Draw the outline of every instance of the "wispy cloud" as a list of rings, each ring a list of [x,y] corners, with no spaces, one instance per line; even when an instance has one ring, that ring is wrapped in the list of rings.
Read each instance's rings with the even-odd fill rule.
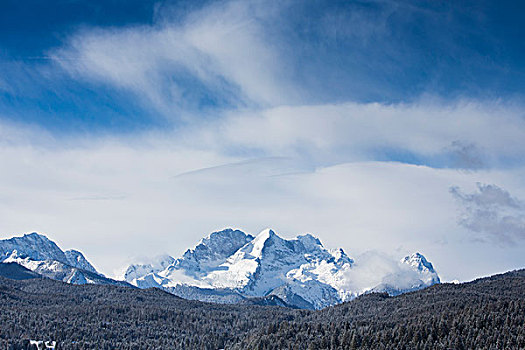
[[[494,102],[462,101],[448,104],[428,102],[408,104],[348,103],[335,105],[297,106],[285,106],[250,112],[233,112],[213,125],[212,129],[203,128],[199,131],[216,139],[218,144],[226,142],[230,148],[254,149],[272,155],[305,156],[318,163],[335,163],[353,160],[381,160],[381,150],[403,151],[420,159],[420,163],[440,167],[463,168],[475,170],[488,166],[504,166],[522,164],[525,160],[521,151],[525,146],[525,124],[520,107]],[[510,142],[516,147],[507,147]],[[393,159],[401,162],[405,159]]]
[[[7,234],[35,230],[45,232],[65,246],[79,246],[105,273],[126,264],[130,256],[166,253],[177,256],[194,243],[196,239],[218,228],[233,226],[255,233],[269,226],[286,235],[294,236],[305,231],[318,234],[328,247],[342,247],[354,256],[373,248],[398,256],[418,250],[429,252],[444,278],[470,278],[489,268],[503,269],[521,261],[520,244],[496,250],[492,244],[484,244],[475,251],[469,250],[462,241],[464,230],[455,224],[456,206],[447,189],[454,183],[466,189],[472,183],[490,181],[507,184],[507,188],[521,193],[525,190],[518,180],[524,175],[521,169],[464,172],[398,163],[370,161],[356,161],[335,165],[322,165],[300,157],[267,157],[246,161],[246,155],[235,155],[228,151],[235,140],[223,136],[221,145],[207,140],[204,146],[198,132],[178,135],[151,133],[125,138],[108,137],[62,140],[51,138],[38,142],[40,130],[23,130],[12,141],[1,146],[0,163],[5,170],[0,172],[0,232]],[[500,258],[498,264],[476,263],[481,255],[490,253]],[[435,246],[436,239],[447,240],[447,247]],[[465,266],[459,273],[455,268],[458,263]]]
[[[104,30],[87,30],[74,35],[64,47],[50,53],[56,62],[74,77],[98,82],[131,91],[139,98],[143,98],[165,116],[176,119],[183,113],[204,109],[210,104],[214,107],[258,105],[272,105],[289,101],[294,92],[285,80],[286,72],[271,44],[265,41],[262,24],[256,19],[270,10],[251,2],[230,1],[217,3],[187,15],[183,21],[163,21],[155,25]]]
[[[282,157],[266,157],[262,158],[259,158],[244,160],[238,162],[216,166],[196,169],[178,174],[173,178],[186,177],[194,177],[202,174],[207,175],[211,173],[218,174],[222,174],[235,172],[237,168],[240,173],[239,175],[250,177],[273,177],[307,173],[316,170],[313,165],[296,158]]]
[[[95,27],[91,25],[59,35],[65,39],[42,56],[50,59],[1,65],[0,107],[13,105],[12,115],[0,115],[0,232],[43,230],[55,236],[62,244],[80,246],[107,270],[138,251],[149,256],[165,251],[175,256],[205,233],[231,224],[255,232],[269,225],[292,235],[307,231],[317,232],[330,248],[342,245],[352,253],[374,248],[382,250],[431,251],[443,274],[466,279],[496,266],[502,269],[523,264],[522,203],[499,187],[479,187],[475,194],[461,191],[474,183],[497,183],[521,197],[525,196],[523,185],[525,125],[521,95],[510,97],[496,87],[507,86],[520,93],[523,82],[520,55],[502,61],[497,58],[509,46],[488,23],[465,21],[457,3],[414,5],[392,1],[361,2],[257,1],[212,1],[190,11],[158,14],[153,23]],[[476,252],[464,244],[465,227],[490,242],[503,231],[503,238],[517,243],[503,248],[484,243]],[[111,126],[111,134],[78,131],[77,122],[90,126],[102,122]],[[66,122],[74,132],[50,133],[42,127]],[[455,197],[464,207],[462,226],[455,224]],[[139,126],[132,134],[117,134],[133,117]],[[475,99],[478,88],[494,93],[495,99]],[[149,118],[162,120],[163,132],[156,129]],[[495,263],[481,259],[491,252],[500,259]],[[475,40],[481,29],[486,40]],[[454,276],[457,265],[465,266]]]
[[[480,90],[487,91],[495,98],[513,96],[518,99],[523,96],[503,93],[502,86],[519,87],[519,83],[503,84],[499,81],[520,81],[520,73],[498,53],[512,43],[500,39],[506,30],[495,30],[483,19],[489,15],[484,5],[475,9],[472,21],[465,21],[462,6],[454,3],[439,4],[381,1],[364,4],[357,2],[327,3],[307,1],[229,1],[206,2],[184,7],[160,1],[150,22],[120,21],[113,26],[95,26],[91,21],[82,27],[70,26],[67,31],[47,34],[60,44],[43,50],[42,54],[31,56],[45,58],[45,62],[12,62],[0,65],[7,97],[5,105],[16,102],[10,112],[23,120],[34,120],[47,125],[82,122],[85,127],[101,124],[114,131],[122,129],[124,124],[139,125],[140,129],[168,121],[167,126],[175,128],[197,121],[216,119],[238,109],[258,112],[281,106],[329,106],[376,101],[385,105],[398,102],[417,103],[423,95],[445,97],[444,105],[477,97]],[[483,145],[459,137],[440,147],[449,147],[455,140],[485,151]],[[478,166],[456,150],[457,162]],[[133,7],[130,12],[142,12]],[[480,30],[485,40],[479,40]],[[109,15],[103,22],[112,21]],[[446,25],[449,31],[439,30]]]

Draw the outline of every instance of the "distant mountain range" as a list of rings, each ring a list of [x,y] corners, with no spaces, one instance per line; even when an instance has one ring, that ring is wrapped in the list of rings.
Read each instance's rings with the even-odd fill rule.
[[[211,234],[204,238],[193,248],[188,250],[178,259],[168,256],[158,257],[148,264],[133,264],[125,271],[124,282],[108,278],[99,273],[79,251],[71,250],[63,251],[53,242],[43,235],[35,233],[0,241],[0,263],[16,263],[43,276],[73,284],[106,284],[132,286],[143,288],[157,287],[183,298],[222,303],[251,303],[290,306],[298,308],[319,309],[346,301],[368,292],[385,292],[394,295],[423,288],[440,282],[439,276],[430,262],[421,254],[415,253],[400,260],[377,284],[356,288],[354,270],[360,266],[341,249],[327,250],[317,238],[309,234],[299,236],[290,240],[284,239],[268,228],[255,236],[234,229],[226,229]]]
[[[88,261],[81,252],[74,250],[63,251],[52,241],[45,236],[37,233],[30,233],[20,237],[14,237],[10,239],[0,240],[0,262],[5,263],[16,263],[32,271],[49,278],[73,284],[105,284],[127,286],[132,286],[127,283],[108,278],[98,272]]]

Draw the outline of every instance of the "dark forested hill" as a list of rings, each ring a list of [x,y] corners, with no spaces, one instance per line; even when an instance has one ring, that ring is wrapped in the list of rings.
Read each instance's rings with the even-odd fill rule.
[[[525,269],[461,284],[443,284],[430,287],[423,290],[389,298],[387,294],[374,294],[364,295],[353,301],[315,312],[283,324],[275,323],[243,339],[235,348],[293,349],[296,344],[304,344],[303,348],[314,349],[355,349],[359,348],[372,349],[525,349]]]
[[[245,349],[345,349],[360,348],[383,349],[525,349],[525,269],[458,285],[444,284],[395,297],[379,294],[364,295],[353,301],[318,311],[295,310],[276,306],[242,305],[221,305],[184,300],[156,289],[141,290],[114,286],[86,285],[77,286],[42,278],[17,281],[0,277],[0,349],[26,349],[26,339],[56,340],[62,349],[218,349],[222,348]]]

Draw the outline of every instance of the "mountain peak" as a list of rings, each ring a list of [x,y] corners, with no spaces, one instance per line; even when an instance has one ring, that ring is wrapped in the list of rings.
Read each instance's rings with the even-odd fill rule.
[[[255,238],[251,235],[247,234],[242,231],[228,228],[220,231],[213,232],[201,240],[193,249],[189,249],[184,253],[182,257],[176,260],[172,268],[176,270],[183,269],[191,275],[199,275],[205,273],[221,264],[231,255],[243,246]]]
[[[44,235],[37,232],[32,232],[6,239],[0,239],[0,263],[15,263],[24,267],[42,276],[61,281],[74,284],[97,284],[130,285],[124,282],[106,278],[93,267],[80,251],[74,250],[63,251],[57,244]]]
[[[38,236],[47,238],[46,236],[35,231],[36,232],[26,233],[25,232],[24,236]]]
[[[429,262],[420,252],[416,252],[402,259],[401,258],[401,263],[410,266],[411,268],[419,273],[421,278],[426,285],[432,285],[430,284],[440,283],[440,279],[431,262]]]
[[[39,240],[49,242],[51,242],[51,240],[45,235],[41,233],[37,232],[33,232],[29,233],[25,233],[22,237],[18,237],[18,238],[22,238],[34,240]],[[15,238],[17,237],[12,237]]]
[[[208,235],[199,241],[194,249],[200,246],[205,245],[212,245],[219,244],[225,241],[242,241],[244,245],[246,241],[255,238],[251,235],[247,234],[240,230],[231,228],[227,228],[222,230],[213,232]]]
[[[67,262],[68,260],[63,251],[52,241],[44,235],[36,232],[32,232],[21,236],[16,236],[9,239],[0,240],[0,260],[4,259],[16,250],[17,256],[22,257],[28,257],[35,260],[45,260],[49,259],[58,261]]]
[[[124,273],[124,279],[128,282],[132,282],[137,279],[151,273],[156,273],[161,271],[173,265],[177,261],[171,256],[166,254],[162,254],[143,262],[139,264],[133,264],[128,267]]]
[[[22,236],[16,236],[9,239],[0,240],[0,261],[30,260],[35,262],[50,261],[56,261],[74,268],[79,268],[94,273],[99,274],[93,266],[88,261],[81,252],[74,250],[63,251],[58,245],[43,234],[36,232],[27,233]]]
[[[93,267],[93,266],[84,256],[80,251],[75,250],[71,249],[64,252],[68,260],[67,261],[71,266],[75,267],[98,274],[97,270]]]
[[[331,253],[335,260],[336,264],[340,265],[341,266],[345,264],[349,264],[351,266],[354,262],[354,260],[347,255],[345,251],[341,248],[336,248],[338,249],[332,249],[328,251]]]
[[[141,288],[152,287],[159,287],[182,297],[210,301],[227,302],[232,295],[246,297],[262,297],[275,294],[289,304],[301,307],[320,308],[348,300],[367,290],[390,290],[397,293],[401,290],[411,290],[439,282],[439,278],[430,263],[419,252],[403,258],[397,267],[400,273],[392,273],[389,279],[371,282],[367,281],[367,288],[355,288],[361,281],[352,281],[359,274],[353,273],[354,261],[341,248],[332,250],[326,249],[318,238],[311,234],[304,234],[292,239],[283,239],[273,229],[267,228],[258,233],[255,237],[238,230],[226,229],[214,232],[204,238],[192,249],[187,250],[175,263],[161,270],[131,266],[126,280]]]
[[[320,240],[316,237],[309,233],[308,233],[301,235],[297,236],[297,240],[304,244],[306,246],[313,246],[317,245],[319,246],[323,246]]]
[[[261,257],[264,249],[269,245],[270,245],[276,241],[285,241],[281,237],[276,234],[272,229],[268,228],[259,233],[249,244],[250,248],[250,254],[255,257]],[[247,250],[244,247],[243,250]],[[247,246],[248,249],[248,243]]]
[[[267,228],[263,230],[254,238],[256,239],[260,237],[265,239],[270,238],[277,235],[274,230],[271,229],[271,228]]]
[[[407,264],[418,269],[420,271],[426,271],[434,273],[435,271],[433,266],[421,253],[417,252],[405,257],[401,260],[402,262]]]

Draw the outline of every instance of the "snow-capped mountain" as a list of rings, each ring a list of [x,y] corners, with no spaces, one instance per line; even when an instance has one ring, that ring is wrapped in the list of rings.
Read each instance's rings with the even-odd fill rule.
[[[45,236],[35,232],[29,234],[4,240],[0,240],[0,263],[16,263],[43,276],[73,284],[84,284],[88,283],[97,284],[108,284],[127,285],[127,283],[110,279],[97,272],[81,252],[74,250],[63,251],[52,241]]]
[[[64,251],[44,235],[33,233],[0,241],[0,263],[16,263],[43,276],[73,284],[111,284],[131,286],[142,288],[157,287],[184,298],[211,302],[230,303],[254,303],[264,305],[286,305],[301,308],[318,309],[345,301],[367,292],[387,292],[394,295],[422,288],[440,282],[439,277],[431,263],[421,253],[415,253],[397,261],[376,263],[369,259],[353,261],[342,248],[330,250],[324,247],[319,239],[310,234],[300,235],[293,239],[284,239],[269,228],[254,236],[232,228],[214,232],[200,240],[194,248],[187,250],[181,257],[176,259],[168,255],[160,256],[144,264],[136,264],[129,266],[124,275],[125,281],[117,281],[105,277],[97,271],[81,252],[74,250]],[[382,266],[382,270],[375,269],[375,265]]]
[[[67,260],[71,266],[98,274],[101,274],[96,271],[96,270],[83,255],[82,253],[76,250],[68,250],[64,252],[66,256]]]
[[[137,264],[129,266],[124,275],[125,280],[139,286],[149,287],[150,286],[157,286],[158,282],[154,282],[150,285],[148,280],[165,280],[177,274],[181,270],[191,278],[200,278],[205,276],[212,271],[225,262],[227,258],[237,251],[241,247],[255,238],[239,230],[227,229],[219,232],[214,232],[204,238],[192,249],[188,249],[181,258],[175,259],[170,256],[165,255],[155,258],[149,264]]]
[[[310,234],[302,235],[290,240],[283,239],[270,229],[264,230],[255,237],[238,230],[228,229],[216,232],[203,239],[192,249],[187,250],[178,260],[166,255],[149,264],[131,265],[124,275],[126,281],[141,288],[158,287],[185,298],[222,302],[238,302],[244,298],[276,296],[288,304],[303,308],[321,308],[348,300],[368,291],[385,291],[393,294],[421,288],[439,282],[439,278],[432,265],[419,253],[406,257],[376,285],[371,285],[364,289],[353,290],[351,281],[354,262],[342,249],[329,250],[324,247],[319,240]]]
[[[400,260],[397,270],[384,276],[381,283],[372,289],[372,291],[386,292],[391,295],[396,295],[426,287],[435,284],[440,283],[440,279],[432,264],[421,254],[417,252],[408,256],[407,256]]]
[[[420,277],[421,277],[424,284],[435,284],[440,283],[440,279],[435,270],[432,264],[420,253],[417,252],[413,254],[402,259],[401,262],[408,265],[420,273]]]
[[[43,235],[33,232],[34,233],[26,234],[21,237],[15,237],[4,240],[0,240],[0,253],[1,255],[0,260],[3,260],[12,255],[28,257],[34,260],[53,260],[65,262],[69,262],[65,253],[52,241]]]

